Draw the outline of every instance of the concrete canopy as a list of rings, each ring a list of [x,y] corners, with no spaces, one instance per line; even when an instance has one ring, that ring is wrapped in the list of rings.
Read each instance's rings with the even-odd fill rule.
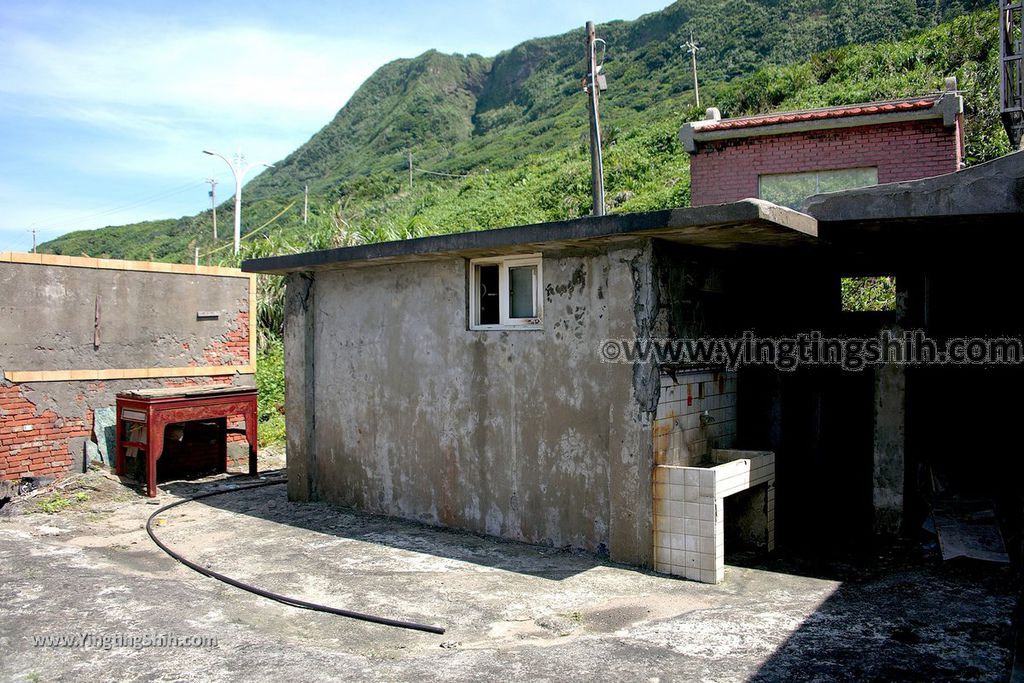
[[[984,230],[986,238],[993,238],[993,232],[1004,232],[1009,236],[1019,240],[1021,210],[1024,205],[1024,152],[1018,152],[949,174],[913,181],[886,184],[812,196],[803,203],[802,210],[815,217],[821,226],[820,235],[823,239],[840,244],[884,238],[894,247],[907,238],[917,240],[918,246],[938,247],[936,238],[948,236],[955,240],[946,245],[959,250],[973,242],[991,243],[976,233],[972,233],[976,239],[967,239],[964,228]],[[928,238],[930,245],[919,238]]]
[[[817,223],[813,217],[757,199],[747,199],[729,204],[581,218],[565,221],[427,237],[249,260],[242,263],[243,272],[275,274],[443,259],[457,256],[467,258],[526,252],[554,253],[646,238],[656,238],[692,246],[728,250],[750,247],[810,246],[816,243]]]

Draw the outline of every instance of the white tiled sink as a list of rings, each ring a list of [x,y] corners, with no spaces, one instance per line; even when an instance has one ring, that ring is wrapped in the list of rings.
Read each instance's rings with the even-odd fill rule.
[[[755,486],[767,485],[766,525],[767,533],[766,543],[769,551],[774,549],[774,486],[775,480],[774,453],[769,451],[712,450],[705,466],[687,467],[657,464],[654,471],[654,526],[655,570],[707,583],[720,583],[724,577],[724,498]]]

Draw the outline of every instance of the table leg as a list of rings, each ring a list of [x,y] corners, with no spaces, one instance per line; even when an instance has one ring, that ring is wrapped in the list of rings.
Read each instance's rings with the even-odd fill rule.
[[[216,421],[219,430],[218,441],[218,452],[220,471],[224,473],[228,472],[228,449],[227,445],[228,433],[228,418],[221,418]]]
[[[124,437],[123,431],[126,426],[120,416],[120,406],[115,408],[115,415],[116,419],[115,424],[115,474],[120,475],[124,475],[125,467],[125,458],[123,445]]]
[[[255,401],[254,401],[245,415],[246,437],[249,447],[249,475],[255,475],[258,473],[257,450],[257,413]]]
[[[147,465],[146,469],[147,497],[155,497],[158,491],[157,484],[157,461],[162,453],[165,425],[150,415],[147,438],[146,459]]]

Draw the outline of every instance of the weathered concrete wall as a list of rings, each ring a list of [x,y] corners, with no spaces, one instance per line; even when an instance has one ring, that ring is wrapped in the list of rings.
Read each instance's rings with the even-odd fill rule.
[[[245,364],[249,362],[249,280],[245,278],[100,269],[0,262],[0,320],[0,370],[13,371],[117,368],[176,367]],[[197,320],[198,311],[217,311],[219,319]],[[99,304],[99,347],[95,345],[97,300]]]
[[[649,243],[588,255],[546,256],[543,263],[544,327],[542,331],[469,331],[467,323],[467,263],[464,259],[318,272],[312,286],[300,275],[289,279],[286,356],[290,496],[299,499],[320,499],[391,515],[525,541],[604,552],[621,561],[647,565],[651,558],[651,416],[642,405],[658,395],[657,375],[652,388],[627,365],[601,362],[599,340],[632,338],[657,315],[657,296],[652,294],[652,249]]]
[[[124,269],[0,262],[0,268],[0,372],[19,372],[236,366],[250,368],[249,277],[151,272]],[[95,410],[114,406],[116,394],[131,389],[216,384],[253,384],[253,376],[227,369],[220,376],[137,379],[10,382],[0,378],[0,479],[59,474],[83,468],[85,442],[93,437]],[[217,320],[197,320],[197,311],[218,311]],[[99,345],[95,345],[96,307],[99,298]]]
[[[316,413],[315,406],[316,395],[314,379],[314,338],[313,329],[315,293],[313,277],[300,273],[289,274],[286,286],[284,335],[286,408],[288,427],[286,431],[288,462],[288,493],[291,500],[319,500],[316,476],[315,428]]]
[[[904,368],[896,365],[884,365],[874,368],[874,420],[873,485],[874,529],[877,533],[894,534],[899,533],[903,515],[904,495],[905,449],[906,379]]]

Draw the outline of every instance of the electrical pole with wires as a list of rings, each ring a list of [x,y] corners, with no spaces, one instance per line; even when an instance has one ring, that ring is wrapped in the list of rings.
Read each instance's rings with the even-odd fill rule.
[[[698,50],[703,49],[694,39],[692,31],[690,31],[690,40],[679,47],[689,52],[691,57],[692,71],[696,107],[701,107],[697,71],[697,62],[696,55]]]
[[[306,225],[308,221],[308,198],[309,200],[308,183],[304,187],[304,195],[303,218],[303,224]]]
[[[213,238],[214,242],[218,240],[217,231],[216,206],[216,199],[215,188],[217,184],[217,180],[213,178],[209,178],[205,181],[210,184],[210,188],[209,195],[211,199],[212,207]]]
[[[29,230],[32,234],[32,253],[37,253],[37,230],[34,226]]]
[[[587,72],[583,80],[584,91],[588,94],[588,106],[590,117],[590,144],[592,168],[592,216],[603,216],[605,212],[603,168],[599,114],[599,104],[600,92],[607,90],[606,77],[600,73],[604,61],[605,41],[596,37],[593,21],[587,21],[586,28]],[[601,44],[601,64],[597,59],[597,45]]]
[[[413,163],[411,149],[408,152],[408,168],[409,178],[410,194],[413,189]]]

